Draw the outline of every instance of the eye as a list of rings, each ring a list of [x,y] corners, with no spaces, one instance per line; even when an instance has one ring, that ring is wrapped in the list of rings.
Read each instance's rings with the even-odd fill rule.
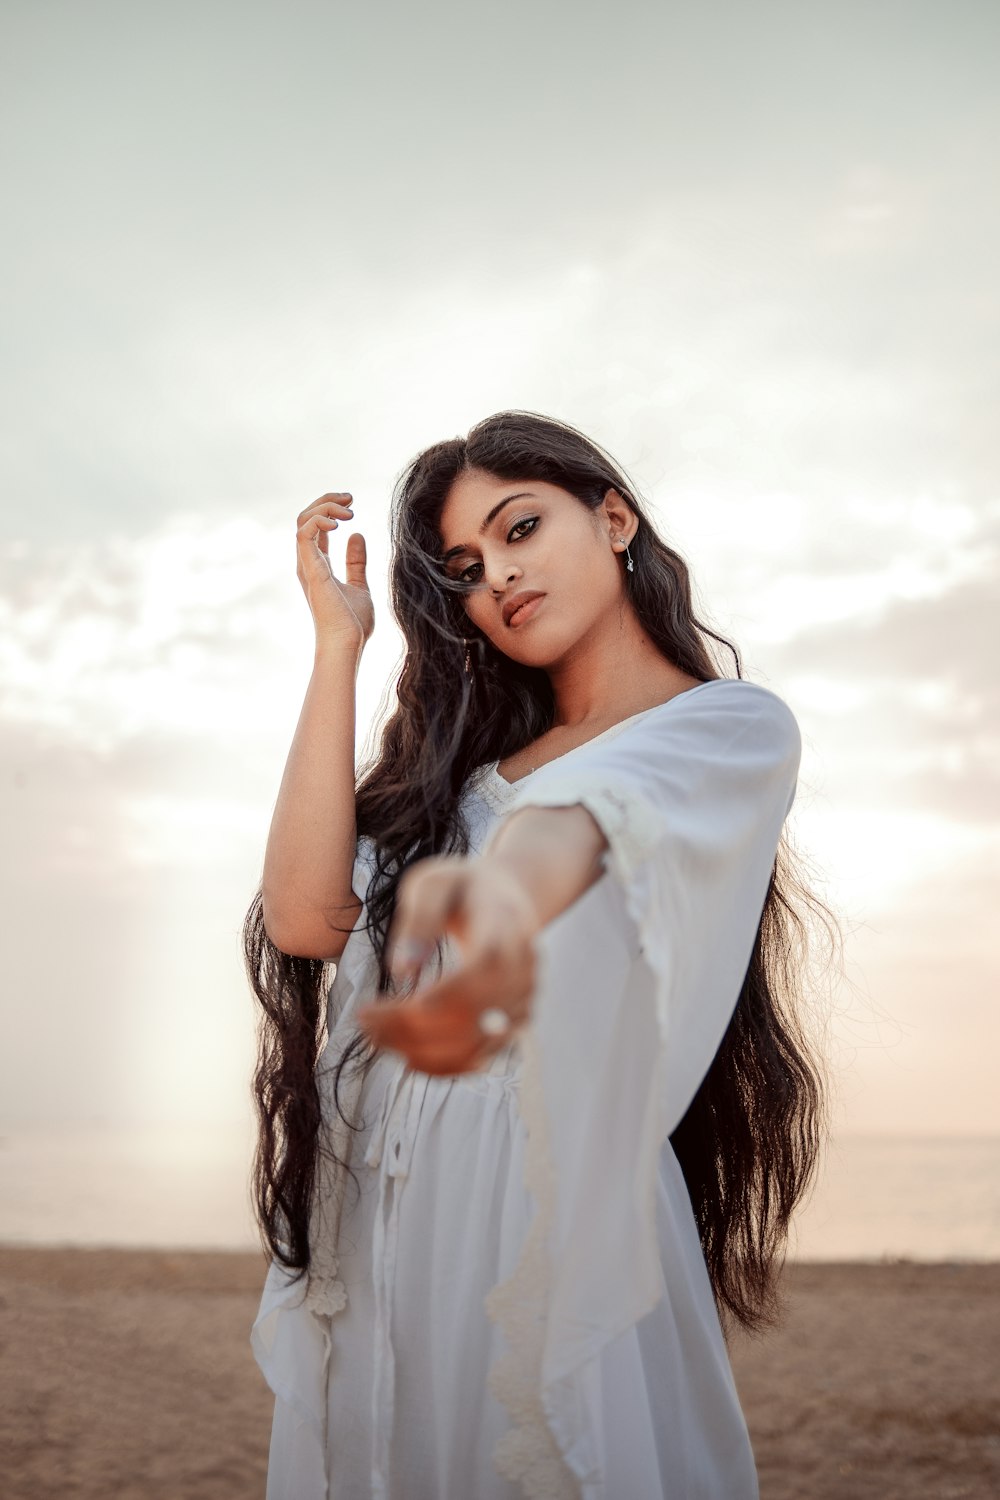
[[[507,539],[508,543],[521,540],[535,529],[539,518],[535,517],[523,519],[514,524],[509,533]],[[473,563],[456,575],[457,580],[461,582],[474,583],[478,579],[470,579],[466,576],[473,568],[482,566],[478,563]],[[530,529],[515,536],[521,527],[527,527]]]

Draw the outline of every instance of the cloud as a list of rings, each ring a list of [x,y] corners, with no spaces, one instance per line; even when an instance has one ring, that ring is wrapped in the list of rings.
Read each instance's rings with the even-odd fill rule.
[[[882,609],[800,631],[785,641],[769,645],[768,660],[794,700],[799,693],[817,716],[817,734],[831,763],[835,762],[840,789],[860,804],[876,802],[937,812],[962,822],[985,823],[1000,821],[1000,679],[997,675],[993,634],[988,627],[1000,589],[1000,552],[984,552],[977,575],[930,597],[893,600]],[[844,706],[837,684],[843,684],[853,701]]]
[[[198,46],[172,20],[135,6],[111,28],[65,6],[56,47],[46,10],[22,6],[12,32],[8,121],[20,144],[10,194],[19,231],[0,250],[11,305],[3,483],[15,545],[0,561],[0,767],[11,833],[7,909],[20,947],[10,993],[26,1047],[45,1014],[48,1045],[30,1053],[68,1100],[101,1093],[184,1111],[184,1079],[203,1049],[207,1099],[232,1035],[201,1048],[227,983],[230,929],[262,856],[263,833],[311,666],[312,631],[294,575],[293,516],[323,489],[352,489],[368,544],[380,626],[358,682],[362,733],[398,650],[385,599],[385,501],[395,474],[418,448],[506,405],[548,410],[591,432],[629,468],[690,565],[708,615],[800,712],[815,803],[867,867],[866,901],[882,891],[904,915],[911,868],[952,877],[997,816],[998,713],[990,646],[997,577],[996,197],[983,190],[997,111],[987,11],[906,31],[875,20],[866,46],[807,15],[769,31],[744,8],[730,6],[726,27],[642,11],[643,43],[611,61],[630,81],[611,116],[572,82],[607,67],[607,35],[536,8],[529,54],[517,28],[492,36],[473,77],[421,12],[400,13],[393,48],[363,11],[250,27],[226,4],[199,22]],[[501,114],[510,190],[497,199],[497,119],[512,76],[519,104]],[[955,944],[924,906],[926,940],[950,963]],[[996,901],[987,861],[975,866],[983,911]],[[852,145],[842,130],[845,78],[858,128]],[[712,54],[713,99],[691,61]]]
[[[31,724],[83,743],[105,747],[154,728],[169,735],[254,728],[261,712],[252,687],[256,673],[279,679],[283,651],[301,650],[303,620],[289,589],[282,589],[276,557],[295,555],[287,534],[248,519],[205,524],[184,516],[173,518],[162,530],[135,540],[116,537],[78,549],[21,547],[6,562],[0,613],[0,715],[9,722]]]

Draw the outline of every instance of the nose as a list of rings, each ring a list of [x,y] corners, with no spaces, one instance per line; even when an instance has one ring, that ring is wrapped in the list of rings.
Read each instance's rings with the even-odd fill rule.
[[[505,583],[501,585],[497,584],[491,585],[492,592],[498,597],[504,593],[506,589],[519,575],[519,570],[512,564],[508,563],[506,567],[507,578]]]

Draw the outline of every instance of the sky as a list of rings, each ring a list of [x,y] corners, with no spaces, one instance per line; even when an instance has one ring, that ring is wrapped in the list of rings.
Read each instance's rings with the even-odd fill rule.
[[[295,575],[295,516],[326,490],[350,490],[366,542],[378,623],[358,680],[359,755],[402,648],[385,596],[388,500],[394,479],[420,449],[508,406],[571,421],[617,457],[692,570],[702,615],[741,647],[745,674],[784,696],[803,730],[803,763],[788,832],[845,930],[842,978],[814,1003],[833,1082],[836,1128],[848,1132],[988,1134],[1000,1131],[993,1072],[1000,1036],[994,914],[1000,899],[1000,700],[993,654],[1000,559],[998,364],[1000,208],[994,186],[1000,107],[995,85],[1000,13],[991,3],[739,4],[382,4],[31,4],[8,0],[0,16],[0,157],[9,225],[0,249],[4,335],[0,502],[0,814],[3,830],[0,1127],[246,1126],[255,1006],[241,966],[239,928],[258,882],[271,811],[312,661],[312,623]],[[330,548],[341,567],[346,529]]]

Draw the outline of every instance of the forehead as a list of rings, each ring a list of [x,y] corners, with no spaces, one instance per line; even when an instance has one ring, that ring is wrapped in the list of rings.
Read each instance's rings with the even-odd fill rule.
[[[551,503],[572,498],[557,486],[544,481],[532,479],[506,479],[476,471],[467,471],[459,475],[450,487],[440,514],[439,527],[444,548],[473,542],[490,512],[508,496],[525,495]]]

